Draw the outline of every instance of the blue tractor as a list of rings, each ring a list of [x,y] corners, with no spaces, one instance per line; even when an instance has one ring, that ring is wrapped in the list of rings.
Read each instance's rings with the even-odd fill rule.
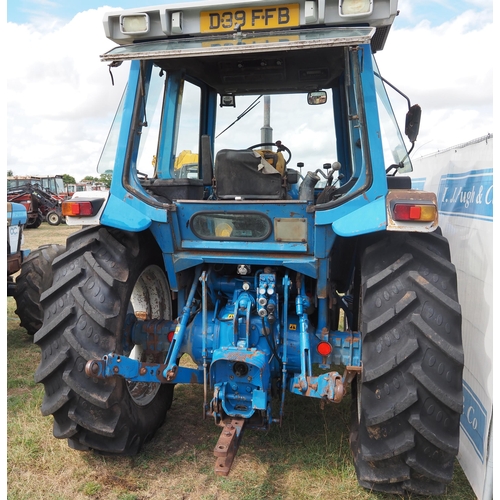
[[[16,290],[16,284],[13,277],[20,271],[23,262],[29,254],[29,250],[22,250],[22,246],[24,238],[23,231],[28,219],[26,207],[20,203],[11,202],[7,202],[7,296],[13,296]]]
[[[46,387],[41,413],[54,416],[54,437],[67,439],[71,448],[115,454],[136,454],[162,424],[171,405],[176,384],[200,384],[204,387],[203,413],[223,429],[214,448],[216,474],[228,474],[244,429],[266,429],[286,418],[286,395],[292,393],[338,404],[348,392],[353,402],[350,442],[360,485],[385,492],[440,494],[451,479],[459,442],[459,420],[462,409],[462,370],[461,311],[457,296],[457,279],[448,244],[439,227],[436,194],[412,189],[410,157],[397,125],[373,54],[382,49],[398,10],[396,0],[298,0],[291,4],[269,0],[259,2],[183,3],[112,12],[104,17],[105,34],[118,45],[101,57],[112,73],[129,67],[129,80],[99,163],[99,172],[113,174],[110,193],[81,193],[61,205],[68,224],[87,226],[68,238],[65,252],[54,260],[52,286],[41,296],[45,320],[33,339],[42,352],[35,379]],[[412,149],[419,129],[420,107],[409,103],[405,131]],[[176,159],[186,149],[198,155],[198,164],[182,177],[173,172]]]

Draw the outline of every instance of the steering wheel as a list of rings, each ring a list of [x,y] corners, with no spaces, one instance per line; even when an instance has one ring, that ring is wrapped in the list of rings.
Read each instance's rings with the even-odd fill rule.
[[[291,151],[279,141],[276,141],[276,143],[260,143],[252,146],[246,149],[256,149],[262,147],[275,147],[280,151],[284,151],[288,154],[288,158],[286,159],[285,160],[285,166],[287,166],[291,159],[292,155]]]

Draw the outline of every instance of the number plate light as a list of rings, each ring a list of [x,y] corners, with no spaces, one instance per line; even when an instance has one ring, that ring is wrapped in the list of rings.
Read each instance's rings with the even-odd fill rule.
[[[183,16],[182,12],[178,11],[179,12],[173,12],[171,16],[171,30],[172,34],[182,34],[183,30]]]

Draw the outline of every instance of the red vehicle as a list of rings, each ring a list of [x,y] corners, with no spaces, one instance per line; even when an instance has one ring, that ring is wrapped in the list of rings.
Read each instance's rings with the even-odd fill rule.
[[[24,205],[28,213],[27,228],[37,228],[45,220],[52,225],[58,225],[62,220],[62,215],[60,206],[62,201],[68,197],[68,193],[66,192],[62,176],[58,175],[54,176],[15,176],[7,178],[7,201],[20,203]]]

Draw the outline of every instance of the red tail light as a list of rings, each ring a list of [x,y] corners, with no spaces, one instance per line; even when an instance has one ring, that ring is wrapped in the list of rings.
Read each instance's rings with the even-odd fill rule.
[[[77,199],[67,200],[63,202],[61,207],[63,216],[93,216],[97,214],[103,203],[104,199],[99,198],[95,199],[88,200],[81,199]]]
[[[420,204],[400,203],[396,203],[392,208],[394,221],[416,221],[427,222],[434,221],[437,216],[437,209],[435,205],[431,204]]]

